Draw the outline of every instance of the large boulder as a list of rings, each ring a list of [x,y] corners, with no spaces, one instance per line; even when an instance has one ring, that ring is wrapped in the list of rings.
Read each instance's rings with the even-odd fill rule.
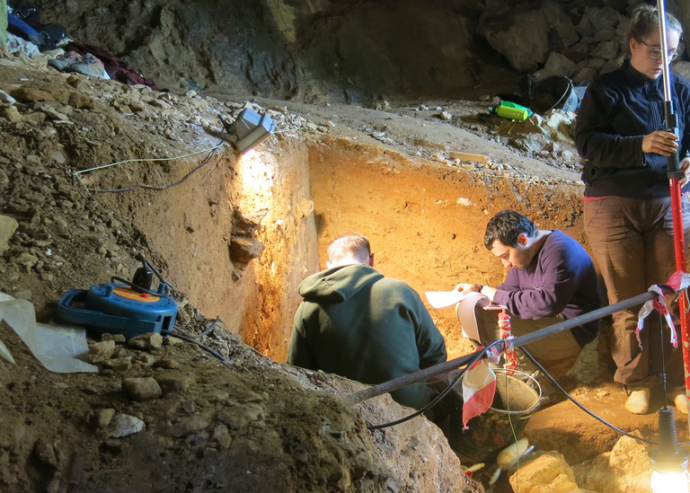
[[[650,491],[650,483],[652,471],[648,456],[648,450],[644,444],[632,438],[625,436],[619,439],[612,451],[601,454],[594,459],[586,461],[573,467],[578,484],[583,487],[597,491],[611,493],[646,493]],[[641,432],[633,431],[633,435],[641,437]]]
[[[535,71],[539,65],[546,62],[550,52],[561,52],[578,42],[578,35],[570,18],[559,4],[552,2],[547,2],[542,7],[532,3],[496,10],[486,10],[480,19],[477,32],[485,37],[493,48],[507,58],[513,67],[521,71]]]

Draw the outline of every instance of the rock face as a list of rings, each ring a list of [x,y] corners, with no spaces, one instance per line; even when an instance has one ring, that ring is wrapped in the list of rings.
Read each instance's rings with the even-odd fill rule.
[[[516,7],[506,6],[497,11],[487,9],[480,20],[477,32],[481,34],[488,40],[492,47],[505,56],[516,69],[522,71],[536,71],[539,65],[546,62],[550,52],[567,48],[577,42],[578,37],[572,22],[563,9],[557,3],[549,3],[543,8],[538,8],[533,4],[528,4]]]
[[[160,87],[200,91],[207,87],[225,88],[237,93],[251,93],[285,99],[299,98],[314,99],[325,93],[346,100],[362,99],[367,94],[388,92],[451,93],[460,86],[468,87],[476,83],[471,68],[480,58],[472,54],[476,7],[460,2],[431,8],[411,0],[397,1],[394,6],[373,2],[297,2],[281,0],[211,2],[191,1],[136,0],[127,4],[111,3],[106,6],[89,0],[41,0],[42,18],[63,24],[74,40],[102,46],[125,60],[145,76],[154,78]]]

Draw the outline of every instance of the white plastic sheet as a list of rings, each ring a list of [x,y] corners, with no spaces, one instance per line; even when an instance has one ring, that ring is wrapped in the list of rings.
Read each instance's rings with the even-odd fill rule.
[[[17,300],[4,293],[0,293],[0,320],[4,320],[19,336],[33,354],[48,370],[59,373],[90,372],[98,372],[97,367],[75,358],[88,351],[85,330],[81,328],[42,324],[36,322],[33,304],[25,300]]]

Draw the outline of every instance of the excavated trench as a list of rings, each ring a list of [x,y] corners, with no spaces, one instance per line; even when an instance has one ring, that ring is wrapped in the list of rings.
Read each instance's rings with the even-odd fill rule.
[[[130,215],[168,262],[170,278],[208,318],[220,316],[228,328],[261,352],[278,361],[285,361],[294,312],[301,301],[297,288],[302,279],[325,267],[325,249],[332,239],[343,232],[356,231],[369,236],[376,257],[376,266],[384,275],[404,280],[420,293],[432,290],[450,290],[459,282],[481,281],[496,286],[504,276],[503,268],[483,245],[483,233],[488,218],[507,207],[532,216],[540,228],[560,229],[584,243],[581,202],[577,198],[581,188],[575,185],[543,186],[496,176],[482,175],[413,158],[384,147],[339,138],[327,137],[314,141],[274,140],[264,147],[238,157],[228,150],[204,171],[203,177],[167,191],[107,197],[113,205]],[[447,341],[450,359],[469,351],[452,308],[430,312]],[[253,237],[266,247],[252,263],[233,254],[233,245],[247,234],[238,223],[238,215],[255,222]],[[180,177],[200,163],[192,162],[177,169]]]

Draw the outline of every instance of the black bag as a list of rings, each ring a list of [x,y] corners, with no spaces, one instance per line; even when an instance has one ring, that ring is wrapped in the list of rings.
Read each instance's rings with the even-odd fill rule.
[[[530,93],[530,109],[539,114],[544,114],[552,109],[561,109],[564,111],[575,112],[580,104],[572,82],[567,76],[553,76],[542,80],[538,81],[532,85]]]
[[[39,30],[44,36],[47,42],[51,43],[55,46],[68,36],[65,28],[61,25],[56,23],[52,23],[44,26]]]

